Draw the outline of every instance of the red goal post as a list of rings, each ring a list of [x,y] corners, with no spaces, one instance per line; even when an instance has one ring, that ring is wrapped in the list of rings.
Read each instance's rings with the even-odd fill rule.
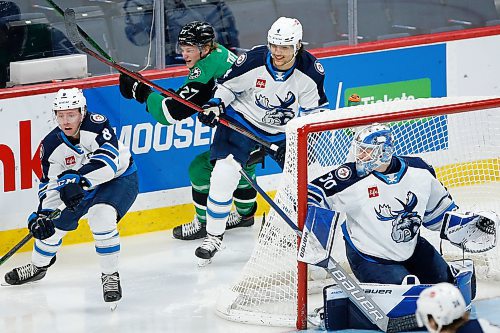
[[[438,177],[446,186],[458,188],[457,195],[462,196],[461,188],[465,188],[466,198],[461,207],[494,209],[499,213],[500,207],[498,203],[491,204],[488,199],[494,193],[500,193],[500,173],[499,169],[500,147],[500,97],[445,97],[370,104],[323,112],[292,120],[287,126],[287,155],[280,186],[274,200],[277,205],[302,229],[307,209],[307,183],[346,161],[354,128],[377,122],[389,124],[395,133],[396,154],[421,156],[435,166]],[[307,327],[308,299],[308,290],[311,291],[311,275],[306,265],[296,262],[297,238],[278,216],[271,211],[267,223],[263,226],[252,255],[238,279],[227,292],[223,293],[217,305],[217,313],[227,319],[241,322],[279,326],[294,326],[299,329]],[[491,260],[500,262],[497,251],[479,259],[484,261],[485,272],[496,278],[500,277],[500,272],[494,271]],[[343,263],[342,237],[337,233],[336,243],[339,247],[332,250],[332,257]]]

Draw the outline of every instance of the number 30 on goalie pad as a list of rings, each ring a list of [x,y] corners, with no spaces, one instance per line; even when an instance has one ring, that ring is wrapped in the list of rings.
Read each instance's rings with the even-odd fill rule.
[[[470,212],[463,213],[452,211],[445,214],[441,231],[441,238],[449,240],[454,245],[462,249],[467,252],[475,253],[484,252],[491,249],[496,246],[497,240],[497,231],[499,223],[499,217],[494,211],[479,211],[474,213]]]
[[[333,244],[335,230],[340,216],[337,212],[313,206],[309,206],[300,245],[298,252],[298,260],[310,264],[323,267],[327,267],[331,249]]]

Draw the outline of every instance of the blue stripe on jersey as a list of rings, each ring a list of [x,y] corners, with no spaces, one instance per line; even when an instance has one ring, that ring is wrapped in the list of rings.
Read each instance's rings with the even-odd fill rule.
[[[120,246],[119,244],[114,246],[108,247],[95,247],[97,253],[100,254],[109,254],[117,252],[121,251],[120,250]]]
[[[449,198],[449,194],[446,194],[441,198],[434,208],[429,211],[426,211],[424,214],[424,216],[426,216],[430,215],[436,211],[441,205],[444,199]]]
[[[285,81],[290,77],[294,70],[297,64],[297,57],[294,58],[294,63],[292,67],[285,72],[280,72],[276,71],[274,66],[272,65],[271,58],[271,52],[268,52],[266,58],[266,67],[269,73],[273,77],[274,81],[280,81],[284,82]]]
[[[242,126],[256,136],[265,140],[269,142],[276,142],[281,141],[286,139],[285,133],[273,134],[268,133],[262,130],[255,127],[234,110],[230,104],[226,109],[226,115],[229,116],[225,118],[232,118],[230,120],[234,120],[238,124]]]
[[[65,134],[61,131],[59,134],[64,143],[70,148],[76,152],[81,155],[82,154],[85,152],[80,148],[72,144],[68,139]]]
[[[116,163],[106,155],[102,154],[98,154],[100,155],[93,155],[91,159],[98,160],[102,161],[103,162],[113,169],[114,173],[116,173],[118,168],[117,167]]]
[[[310,194],[320,197],[322,202],[321,202],[323,206],[331,210],[332,210],[329,204],[323,191],[318,187],[312,184],[309,184],[308,187],[308,192],[313,192]]]
[[[114,146],[109,143],[105,143],[99,148],[102,149],[107,150],[114,154],[117,158],[119,156],[119,152]]]
[[[454,202],[452,202],[449,207],[444,210],[440,215],[433,219],[422,224],[426,227],[433,225],[442,221],[446,212],[451,211],[457,208],[457,207]]]

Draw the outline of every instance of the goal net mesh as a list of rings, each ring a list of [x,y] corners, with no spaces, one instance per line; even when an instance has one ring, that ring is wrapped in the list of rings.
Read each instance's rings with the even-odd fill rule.
[[[298,190],[298,162],[307,159],[307,177],[310,181],[351,159],[350,148],[354,132],[357,126],[375,122],[384,123],[392,127],[397,155],[419,156],[434,167],[438,178],[448,189],[461,211],[493,210],[500,213],[499,157],[500,153],[500,108],[500,103],[473,111],[481,101],[486,101],[487,97],[449,97],[411,100],[358,106],[320,113],[292,120],[287,126],[287,152],[284,170],[274,201],[293,222],[297,224]],[[261,230],[252,254],[236,281],[220,295],[217,304],[217,313],[228,320],[264,325],[295,327],[297,319],[298,270],[296,257],[297,249],[297,236],[272,208]],[[477,278],[500,279],[500,253],[498,247],[485,253],[464,255],[475,260]],[[337,231],[332,256],[349,271],[341,232]],[[320,130],[308,133],[306,149],[299,148],[299,131],[309,124],[328,124]],[[309,289],[324,285],[324,275],[321,271],[309,269]],[[443,242],[443,250],[446,260],[462,259],[462,250]],[[439,232],[432,232],[422,227],[421,232],[438,250],[440,245]],[[421,110],[414,118],[398,120],[398,112]],[[454,104],[465,112],[446,114],[457,109]],[[343,128],[337,124],[342,121],[348,126]]]

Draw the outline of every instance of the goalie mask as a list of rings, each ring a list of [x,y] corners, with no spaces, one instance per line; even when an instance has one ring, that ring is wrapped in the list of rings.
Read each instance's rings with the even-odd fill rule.
[[[352,144],[356,162],[356,168],[358,176],[362,177],[367,175],[381,166],[390,163],[392,156],[394,152],[392,132],[388,126],[376,123],[363,128],[356,133]]]
[[[466,310],[466,303],[459,289],[449,283],[439,283],[422,291],[417,301],[416,319],[419,326],[421,327],[425,325],[429,332],[437,333],[440,332],[443,326],[451,324],[456,320],[462,317]],[[435,324],[434,326],[429,319],[429,316],[431,316]]]

